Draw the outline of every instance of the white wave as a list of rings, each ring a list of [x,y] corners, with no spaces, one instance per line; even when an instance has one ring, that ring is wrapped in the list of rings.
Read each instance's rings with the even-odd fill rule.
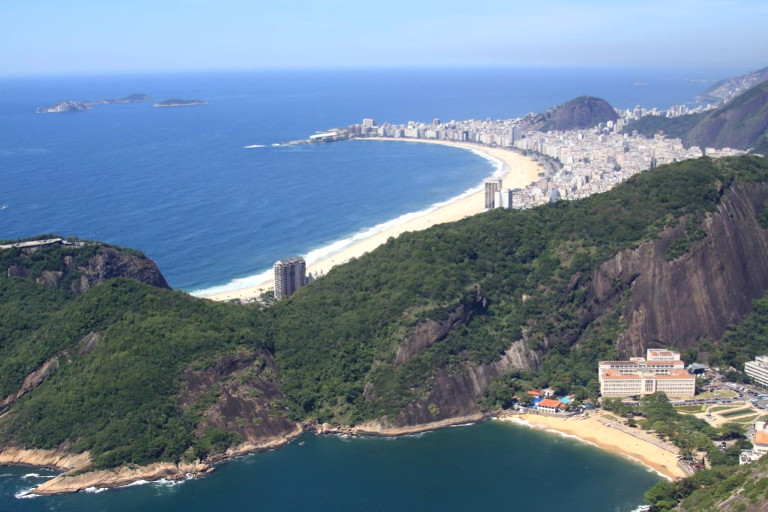
[[[450,428],[466,427],[475,425],[474,421],[469,423],[466,423],[449,425]]]
[[[251,145],[247,145],[243,147],[246,149],[257,148],[262,148],[266,147],[265,145],[255,144]]]
[[[174,487],[180,485],[193,478],[195,475],[187,474],[185,480],[169,480],[162,478],[158,480],[151,482],[153,486],[160,487]]]
[[[105,491],[109,489],[106,488],[102,488],[98,487],[93,486],[95,487],[89,487],[84,489],[84,492],[97,494]]]
[[[55,477],[57,475],[42,475],[38,473],[27,473],[20,478],[25,479],[33,478],[46,479],[50,479]]]
[[[150,481],[146,480],[140,479],[120,487],[131,487],[145,485],[151,483]]]
[[[40,496],[41,495],[34,494],[30,492],[35,488],[29,488],[29,489],[21,491],[18,492],[14,494],[14,498],[19,499],[27,499],[36,498]]]
[[[461,200],[483,190],[485,178],[480,183],[449,199],[435,203],[422,210],[407,213],[392,219],[361,230],[348,237],[311,250],[307,254],[302,256],[305,260],[308,267],[343,250],[356,243],[371,237],[381,232],[406,223],[412,220],[426,215],[438,209]],[[273,278],[273,269],[269,268],[250,276],[234,279],[225,284],[188,292],[193,296],[202,297],[240,290],[258,286]],[[464,148],[494,164],[494,171],[488,178],[496,178],[501,177],[506,173],[507,169],[503,161],[478,149],[470,148]],[[272,144],[274,148],[282,144]]]

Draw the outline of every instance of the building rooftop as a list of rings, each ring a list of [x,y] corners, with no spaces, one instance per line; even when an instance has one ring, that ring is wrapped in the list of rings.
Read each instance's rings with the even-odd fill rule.
[[[548,399],[542,399],[538,404],[538,406],[551,407],[556,408],[561,407],[565,407],[565,405],[559,401],[558,400]]]
[[[768,432],[767,432],[763,430],[757,430],[755,436],[755,444],[765,445],[768,446]]]

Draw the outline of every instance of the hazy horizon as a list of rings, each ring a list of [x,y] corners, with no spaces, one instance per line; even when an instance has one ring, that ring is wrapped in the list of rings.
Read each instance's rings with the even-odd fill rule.
[[[755,0],[668,0],[626,5],[604,0],[574,1],[554,0],[545,5],[514,1],[490,0],[479,3],[427,0],[420,2],[389,1],[378,5],[348,0],[272,2],[173,0],[162,2],[136,1],[130,4],[110,4],[89,0],[61,3],[49,0],[30,2],[3,2],[0,6],[0,44],[8,50],[0,55],[0,75],[92,74],[225,71],[544,67],[611,68],[627,67],[742,70],[764,68],[768,35],[761,26],[768,15],[768,4]]]

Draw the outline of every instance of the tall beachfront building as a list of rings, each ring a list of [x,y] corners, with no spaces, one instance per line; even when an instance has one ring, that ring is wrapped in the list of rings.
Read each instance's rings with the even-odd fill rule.
[[[278,260],[274,265],[275,299],[281,299],[291,295],[306,283],[306,264],[303,258],[298,257],[286,260]]]
[[[680,354],[669,350],[655,349],[648,349],[646,358],[634,357],[627,361],[600,361],[599,366],[599,379],[602,397],[622,397],[647,395],[657,392],[664,392],[668,397],[683,398],[689,398],[695,396],[695,376],[684,370],[684,363],[680,359]]]
[[[745,373],[761,386],[768,387],[768,356],[757,356],[754,361],[745,362]]]
[[[501,190],[502,184],[502,179],[489,179],[485,181],[485,210],[493,209],[495,204],[496,192]]]

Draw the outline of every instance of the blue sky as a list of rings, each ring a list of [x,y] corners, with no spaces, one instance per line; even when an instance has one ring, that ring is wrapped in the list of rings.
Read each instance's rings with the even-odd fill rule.
[[[0,74],[57,73],[222,69],[516,66],[632,66],[754,69],[768,65],[768,0],[611,0],[529,0],[525,1],[467,0],[379,0],[153,0],[0,0]]]

